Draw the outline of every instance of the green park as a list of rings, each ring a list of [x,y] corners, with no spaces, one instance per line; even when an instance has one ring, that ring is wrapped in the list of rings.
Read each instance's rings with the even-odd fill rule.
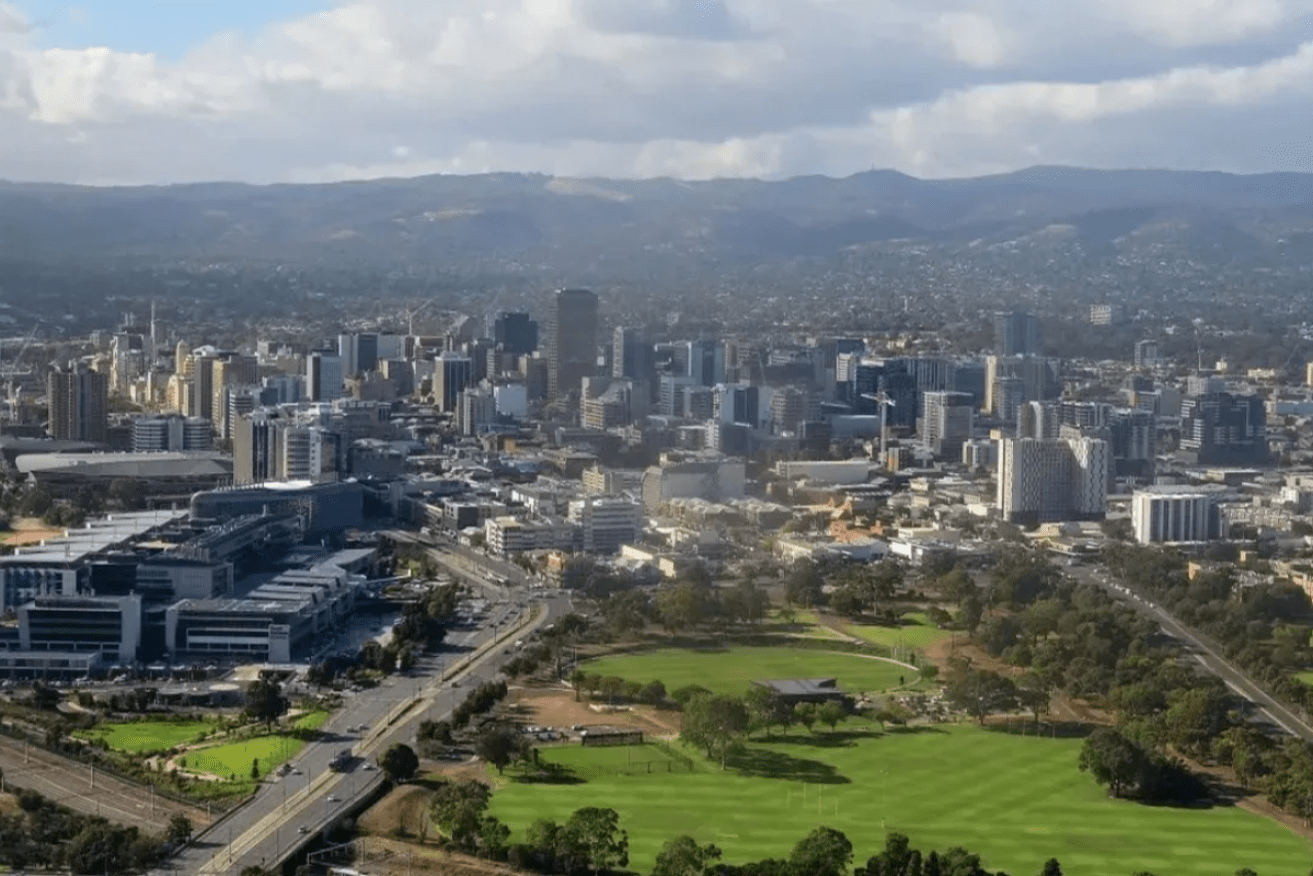
[[[91,729],[75,731],[72,735],[83,740],[103,742],[108,749],[129,754],[149,754],[166,751],[179,746],[201,742],[218,728],[218,721],[213,719],[191,721],[134,721],[110,723],[102,723]]]
[[[837,725],[752,732],[724,764],[683,740],[618,747],[549,746],[538,750],[551,775],[525,764],[489,777],[498,785],[489,809],[519,837],[539,818],[564,822],[580,807],[613,808],[629,838],[629,870],[649,873],[664,842],[682,834],[719,847],[727,864],[788,856],[795,842],[820,824],[842,831],[852,841],[858,862],[882,849],[887,832],[905,833],[916,847],[944,850],[959,845],[979,854],[989,871],[1037,872],[1048,858],[1060,859],[1064,871],[1089,876],[1123,876],[1144,871],[1175,876],[1226,876],[1245,866],[1261,874],[1308,873],[1313,864],[1310,842],[1275,821],[1230,804],[1156,805],[1116,798],[1077,765],[1084,742],[1079,728],[1014,718],[1010,727],[961,723],[892,725],[853,715]],[[742,695],[753,680],[835,677],[844,691],[877,693],[897,689],[908,668],[860,654],[805,648],[743,646],[717,649],[669,648],[604,656],[583,664],[584,673],[644,682],[660,680],[670,692],[695,683],[717,694]],[[917,623],[908,637],[922,647],[935,641],[937,629]]]
[[[851,693],[884,691],[899,686],[901,678],[908,683],[915,681],[916,671],[890,661],[861,654],[797,648],[740,646],[717,649],[670,648],[604,657],[585,663],[582,669],[587,673],[646,683],[660,680],[671,693],[688,685],[699,685],[716,693],[741,694],[753,680],[833,677],[840,679],[842,688]]]
[[[543,759],[559,762],[579,783],[505,782],[493,797],[491,811],[520,834],[537,818],[566,819],[573,810],[587,806],[615,808],[630,839],[630,869],[649,873],[663,842],[683,833],[721,848],[728,863],[787,856],[795,841],[820,823],[845,832],[862,860],[880,849],[887,831],[905,832],[917,846],[942,849],[960,844],[981,855],[985,866],[1015,873],[1036,872],[1047,858],[1058,857],[1066,871],[1091,876],[1123,876],[1144,870],[1176,876],[1220,876],[1246,865],[1261,874],[1307,873],[1313,864],[1309,843],[1277,823],[1236,807],[1178,808],[1114,799],[1076,766],[1081,739],[1014,735],[966,725],[883,729],[854,719],[836,731],[792,729],[786,739],[755,736],[725,771],[691,748],[679,747],[695,765],[694,771],[645,770],[641,765],[666,758],[651,746],[633,746],[634,750],[572,747],[542,750]]]
[[[145,756],[160,755],[163,768],[200,778],[188,788],[192,797],[215,800],[242,796],[251,792],[256,782],[296,756],[306,744],[307,739],[327,721],[329,712],[315,709],[290,718],[285,727],[262,728],[254,726],[227,728],[216,718],[174,721],[148,720],[99,723],[93,728],[75,731],[74,737],[101,744],[110,751],[133,761]]]

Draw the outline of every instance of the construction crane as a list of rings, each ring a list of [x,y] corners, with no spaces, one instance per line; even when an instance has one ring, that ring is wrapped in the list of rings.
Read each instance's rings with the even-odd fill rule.
[[[404,308],[403,313],[406,319],[407,329],[407,335],[411,337],[415,337],[414,328],[414,320],[416,316],[420,314],[439,299],[436,296],[417,306]]]
[[[885,466],[887,451],[887,409],[891,406],[896,406],[896,402],[884,392],[874,393],[862,393],[861,398],[877,402],[880,407],[880,448],[879,463]]]
[[[34,340],[38,331],[40,323],[38,321],[24,339],[18,352],[11,361],[0,368],[0,376],[3,380],[7,405],[5,413],[6,422],[13,422],[16,418],[17,408],[22,389],[17,385],[16,376],[21,361]],[[0,344],[0,362],[3,362],[3,355],[2,344]]]

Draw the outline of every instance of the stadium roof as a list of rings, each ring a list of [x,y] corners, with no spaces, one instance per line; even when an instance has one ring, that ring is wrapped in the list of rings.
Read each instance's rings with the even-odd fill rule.
[[[8,565],[21,565],[33,562],[73,562],[141,537],[155,529],[187,518],[188,510],[164,510],[117,513],[89,521],[81,528],[65,530],[65,535],[47,539],[42,544],[16,547],[12,555],[0,558],[0,563]]]
[[[232,474],[232,457],[216,452],[173,452],[131,453],[106,453],[31,454],[19,457],[16,464],[19,471],[25,474],[73,474],[89,477],[151,478],[168,477],[222,476]]]

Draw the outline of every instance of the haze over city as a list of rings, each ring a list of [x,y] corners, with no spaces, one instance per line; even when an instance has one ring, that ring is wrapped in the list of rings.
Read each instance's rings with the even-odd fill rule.
[[[170,876],[1298,876],[1313,868],[1313,0],[336,0],[191,2],[0,0],[0,872]]]

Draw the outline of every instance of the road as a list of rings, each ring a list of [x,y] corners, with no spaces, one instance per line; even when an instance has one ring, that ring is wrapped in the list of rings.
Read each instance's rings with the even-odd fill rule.
[[[314,835],[348,813],[377,789],[383,778],[377,770],[366,768],[388,745],[398,741],[413,745],[418,723],[426,718],[442,719],[450,714],[465,689],[483,680],[492,680],[507,657],[505,644],[570,612],[569,598],[555,590],[534,595],[517,587],[495,588],[501,603],[493,608],[478,629],[467,630],[447,640],[447,653],[424,655],[409,675],[395,676],[381,686],[352,695],[323,728],[322,739],[308,745],[294,761],[299,772],[264,784],[248,802],[214,825],[174,858],[165,871],[206,874],[236,874],[249,865],[271,866],[284,859]],[[358,757],[348,771],[332,772],[327,765],[336,753],[349,746]],[[363,725],[369,728],[362,733],[351,729]],[[451,654],[452,645],[465,651]],[[490,590],[495,589],[485,581],[478,582]]]
[[[1104,570],[1094,567],[1074,567],[1066,571],[1081,580],[1101,586],[1116,598],[1123,600],[1154,619],[1168,634],[1189,646],[1197,660],[1210,672],[1218,677],[1236,693],[1250,701],[1270,721],[1290,734],[1308,742],[1313,742],[1313,727],[1251,681],[1249,677],[1224,658],[1212,644],[1181,623],[1161,606],[1111,580]]]

